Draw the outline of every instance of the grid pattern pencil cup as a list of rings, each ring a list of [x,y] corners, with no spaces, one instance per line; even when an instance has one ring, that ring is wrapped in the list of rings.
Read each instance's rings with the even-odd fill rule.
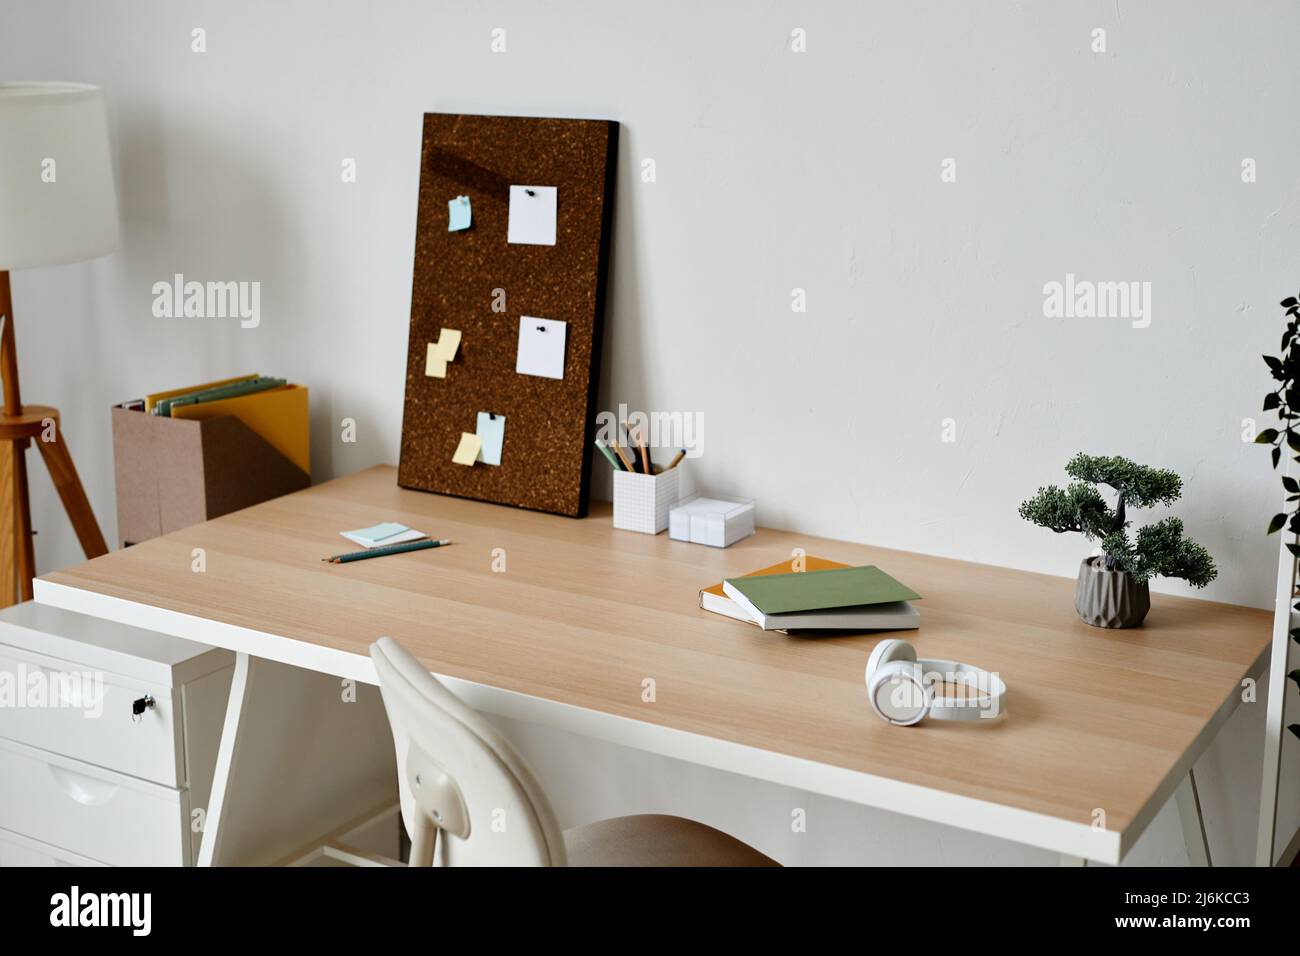
[[[615,528],[657,535],[668,528],[670,508],[678,501],[680,476],[683,469],[681,465],[654,475],[618,471],[613,474],[613,524]]]

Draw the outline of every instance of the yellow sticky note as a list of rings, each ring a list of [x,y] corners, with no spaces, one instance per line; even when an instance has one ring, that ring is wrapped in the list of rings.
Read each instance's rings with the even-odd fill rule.
[[[446,365],[456,357],[463,333],[458,330],[441,328],[438,343],[427,343],[426,366],[426,375],[431,377],[446,378]]]
[[[482,439],[478,434],[462,432],[460,441],[452,460],[455,464],[472,466],[478,458],[482,445]]]
[[[455,358],[462,336],[461,331],[443,328],[440,332],[440,337],[436,346],[439,358],[449,362]]]
[[[447,362],[439,358],[437,347],[434,343],[428,343],[427,350],[425,374],[430,377],[445,378]]]

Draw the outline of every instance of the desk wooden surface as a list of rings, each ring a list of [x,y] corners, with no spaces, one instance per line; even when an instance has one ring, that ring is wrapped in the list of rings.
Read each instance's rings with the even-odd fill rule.
[[[395,469],[383,465],[44,576],[42,581],[362,655],[379,635],[393,636],[436,673],[1086,825],[1101,807],[1109,832],[1143,828],[1169,790],[1177,766],[1203,745],[1208,726],[1227,711],[1242,679],[1269,644],[1271,615],[1259,610],[1154,594],[1146,625],[1126,632],[1094,629],[1077,620],[1072,603],[1074,580],[766,530],[724,551],[612,529],[607,505],[577,520],[398,489]],[[1007,716],[997,721],[893,727],[876,718],[867,701],[862,671],[878,636],[807,638],[770,633],[698,609],[699,588],[787,558],[796,549],[853,564],[875,563],[922,594],[920,630],[903,633],[924,657],[962,660],[1000,673],[1010,688]],[[456,543],[451,547],[342,565],[321,563],[320,557],[353,549],[337,532],[393,519]],[[205,549],[206,571],[192,571],[194,548]],[[655,680],[656,701],[641,700],[645,678]],[[505,573],[493,572],[494,549],[502,549]]]

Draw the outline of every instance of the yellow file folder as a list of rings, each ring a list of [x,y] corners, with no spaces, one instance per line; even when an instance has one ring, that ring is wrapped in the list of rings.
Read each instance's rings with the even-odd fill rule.
[[[290,384],[277,388],[222,400],[172,407],[172,418],[203,420],[228,415],[236,416],[305,473],[310,474],[308,390],[305,386]],[[161,393],[158,398],[169,397]]]

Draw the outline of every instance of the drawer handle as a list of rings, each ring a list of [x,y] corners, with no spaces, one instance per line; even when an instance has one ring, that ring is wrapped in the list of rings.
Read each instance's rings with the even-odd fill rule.
[[[119,789],[117,785],[66,769],[47,764],[47,768],[58,785],[69,798],[83,805],[94,806],[106,803],[114,797]]]

